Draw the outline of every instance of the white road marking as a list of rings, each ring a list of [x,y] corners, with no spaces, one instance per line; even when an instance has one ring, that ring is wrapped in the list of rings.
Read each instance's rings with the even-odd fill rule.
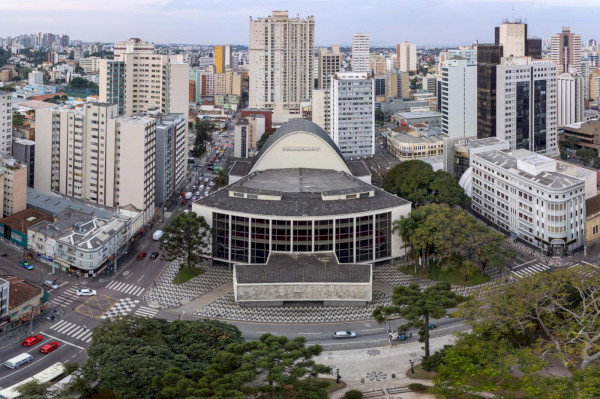
[[[365,329],[359,331],[370,331],[381,330],[385,330],[385,328],[379,327],[381,328],[377,328]]]
[[[305,333],[299,332],[296,334],[301,335],[319,335],[322,333]]]
[[[84,350],[86,349],[82,347],[69,342],[63,339],[55,337],[51,335],[46,333],[46,335],[60,342],[65,343],[72,346],[82,350]]]

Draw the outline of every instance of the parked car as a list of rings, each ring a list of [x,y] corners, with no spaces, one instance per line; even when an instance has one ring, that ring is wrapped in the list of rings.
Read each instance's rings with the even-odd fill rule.
[[[437,328],[437,325],[432,323],[429,323],[428,326],[429,329],[433,329]]]
[[[57,341],[53,341],[49,343],[42,346],[39,350],[39,352],[46,354],[47,354],[57,349],[60,345]]]
[[[333,334],[333,338],[353,338],[357,336],[356,332],[352,331],[337,331]]]
[[[151,252],[150,259],[152,259],[153,260],[158,258],[159,257],[159,253],[157,252],[153,252],[152,254]]]
[[[32,346],[39,342],[43,340],[43,337],[40,335],[33,335],[29,337],[22,341],[22,345],[28,347]]]
[[[146,258],[147,254],[146,252],[140,252],[139,254],[138,252],[137,258],[138,260],[142,260]]]
[[[28,270],[34,269],[33,268],[33,267],[30,263],[25,260],[23,260],[18,263],[20,266]]]
[[[50,288],[54,289],[58,289],[59,287],[58,283],[57,285],[53,280],[46,280],[45,282],[44,280],[44,285]]]
[[[82,289],[77,290],[77,295],[82,296],[95,296],[97,291],[86,288],[82,288]]]
[[[392,334],[391,335],[392,340],[398,340],[403,341],[408,339],[412,337],[412,335],[414,334],[410,333],[403,332],[399,333],[396,332]]]

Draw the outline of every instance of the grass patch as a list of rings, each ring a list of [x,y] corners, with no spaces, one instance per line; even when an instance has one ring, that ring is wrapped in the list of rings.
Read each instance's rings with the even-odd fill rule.
[[[469,277],[467,281],[464,280],[464,275],[459,271],[446,271],[442,270],[437,266],[430,266],[427,271],[420,271],[419,267],[417,267],[417,272],[415,273],[414,265],[410,265],[406,268],[401,267],[400,271],[405,274],[437,281],[446,282],[450,284],[465,286],[475,286],[490,281],[490,277],[481,271],[479,270],[473,275]]]
[[[417,379],[432,380],[437,374],[437,372],[430,372],[423,369],[420,364],[419,365],[415,365],[414,368],[415,374],[413,374],[412,375],[410,367],[406,372],[406,376],[412,379]]]
[[[203,269],[195,267],[191,267],[189,271],[187,265],[182,265],[176,276],[175,276],[173,280],[173,284],[182,284],[204,273]]]
[[[336,383],[335,379],[327,378],[315,378],[315,381],[316,380],[328,383],[328,384],[325,388],[328,394],[344,388],[346,387],[346,383],[342,381],[339,382],[341,383]]]

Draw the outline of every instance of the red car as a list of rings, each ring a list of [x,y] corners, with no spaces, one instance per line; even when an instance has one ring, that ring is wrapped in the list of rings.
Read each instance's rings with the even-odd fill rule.
[[[51,352],[57,349],[60,345],[58,342],[54,341],[51,342],[42,346],[39,350],[39,352],[46,354]]]
[[[137,259],[140,260],[144,260],[147,255],[147,253],[145,252],[141,252],[137,255]]]
[[[22,345],[28,347],[32,346],[41,341],[42,341],[43,337],[40,335],[35,335],[31,336],[22,341]]]

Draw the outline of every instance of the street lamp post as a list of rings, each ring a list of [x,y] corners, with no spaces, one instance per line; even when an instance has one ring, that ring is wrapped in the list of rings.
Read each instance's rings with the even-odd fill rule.
[[[414,367],[414,362],[411,358],[409,361],[409,362],[411,366],[411,374],[415,374]]]

